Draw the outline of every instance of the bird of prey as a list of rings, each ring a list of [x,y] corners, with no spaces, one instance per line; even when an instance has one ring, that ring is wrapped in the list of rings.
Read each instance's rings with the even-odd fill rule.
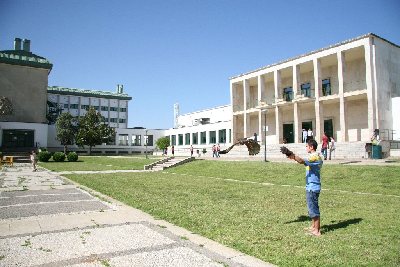
[[[248,149],[249,155],[255,155],[259,153],[260,151],[260,146],[255,140],[251,139],[243,138],[244,139],[239,139],[236,143],[226,149],[219,152],[219,154],[227,154],[234,146],[239,145],[246,145],[247,149]]]

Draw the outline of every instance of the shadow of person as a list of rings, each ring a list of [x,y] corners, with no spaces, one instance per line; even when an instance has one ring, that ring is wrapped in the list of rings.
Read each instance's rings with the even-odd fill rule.
[[[362,220],[362,218],[353,218],[355,219],[351,219],[338,222],[332,221],[333,224],[330,224],[321,226],[321,231],[326,232],[333,231],[341,228],[345,228],[349,226],[349,225],[356,224],[360,223]]]
[[[283,224],[287,224],[301,222],[308,221],[311,219],[307,216],[303,215],[299,216],[298,217],[296,220],[286,222]]]

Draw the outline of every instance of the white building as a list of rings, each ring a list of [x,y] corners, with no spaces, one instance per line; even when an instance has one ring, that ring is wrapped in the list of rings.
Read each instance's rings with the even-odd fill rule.
[[[176,114],[177,128],[165,130],[165,135],[170,137],[170,144],[174,146],[179,155],[181,152],[186,153],[189,149],[191,144],[196,149],[194,150],[213,147],[211,146],[218,143],[222,148],[232,143],[231,135],[232,136],[231,120],[232,110],[231,105],[222,106],[203,110],[182,115]],[[177,108],[174,105],[174,110]]]
[[[266,119],[267,130],[266,139],[267,144],[281,144],[285,138],[288,143],[301,143],[302,128],[313,129],[316,140],[320,141],[324,132],[335,137],[338,142],[369,142],[374,129],[380,129],[382,139],[390,139],[394,129],[392,113],[392,99],[400,96],[400,47],[374,34],[367,34],[362,36],[349,40],[296,57],[230,78],[231,99],[233,112],[232,117],[233,140],[249,136],[255,132],[262,136],[262,129],[264,125],[264,116],[263,112],[267,112]]]

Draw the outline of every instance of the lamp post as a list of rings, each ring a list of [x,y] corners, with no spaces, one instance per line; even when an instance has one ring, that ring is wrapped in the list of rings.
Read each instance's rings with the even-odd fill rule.
[[[260,105],[259,108],[261,111],[262,113],[264,110],[264,130],[263,128],[264,134],[264,162],[267,162],[266,155],[266,134],[267,128],[266,119],[267,115],[266,102],[264,102],[260,101],[259,104]]]
[[[148,129],[146,129],[145,132],[145,139],[146,145],[145,143],[146,147],[145,153],[146,159],[148,159],[147,149],[148,143],[148,137],[147,132],[148,134]]]

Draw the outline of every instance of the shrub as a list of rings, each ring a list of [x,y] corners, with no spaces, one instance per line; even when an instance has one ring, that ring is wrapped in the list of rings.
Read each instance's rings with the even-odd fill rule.
[[[206,148],[203,148],[202,153],[204,154],[208,153],[207,152]]]
[[[38,157],[39,161],[44,162],[48,162],[51,157],[51,153],[47,151],[41,151],[40,153],[39,151]]]
[[[68,161],[72,162],[76,162],[78,159],[78,154],[75,152],[69,152],[67,155],[67,157]]]
[[[60,162],[64,161],[66,157],[64,153],[62,152],[55,152],[53,155],[53,160],[56,162]]]

